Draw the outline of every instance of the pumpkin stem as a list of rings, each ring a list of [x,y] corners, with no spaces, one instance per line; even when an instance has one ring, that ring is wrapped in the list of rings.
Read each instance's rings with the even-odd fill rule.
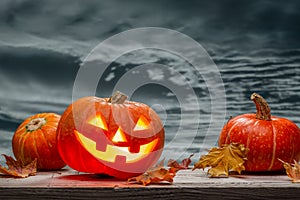
[[[26,130],[29,132],[35,131],[36,130],[40,128],[47,123],[45,119],[46,118],[35,118],[31,120],[26,126]]]
[[[257,119],[264,120],[271,120],[271,111],[269,106],[267,102],[263,97],[256,93],[253,93],[251,96],[251,100],[255,103],[257,111],[256,116]]]
[[[126,101],[127,97],[127,96],[119,91],[116,91],[108,100],[109,103],[116,104],[122,104]]]

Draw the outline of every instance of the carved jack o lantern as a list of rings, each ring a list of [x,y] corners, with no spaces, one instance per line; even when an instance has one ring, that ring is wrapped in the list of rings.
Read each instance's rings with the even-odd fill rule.
[[[110,98],[85,97],[78,100],[69,106],[63,114],[57,129],[57,139],[59,152],[64,162],[77,171],[93,173],[104,173],[122,179],[124,179],[144,173],[147,169],[157,162],[161,154],[164,143],[164,128],[158,115],[148,106],[139,102],[125,101],[126,97],[120,93],[117,93]]]

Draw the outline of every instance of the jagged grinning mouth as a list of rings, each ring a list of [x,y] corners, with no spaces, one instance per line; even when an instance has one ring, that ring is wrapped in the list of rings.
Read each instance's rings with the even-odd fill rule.
[[[75,130],[74,132],[79,139],[83,147],[91,154],[95,157],[101,160],[114,163],[117,156],[122,156],[126,158],[126,163],[132,163],[142,159],[147,156],[150,152],[152,152],[154,148],[157,144],[158,142],[158,138],[146,144],[140,145],[140,149],[138,153],[132,153],[129,151],[129,147],[120,147],[107,144],[106,149],[106,151],[101,151],[97,150],[96,146],[96,142],[86,137],[82,134],[79,132]]]

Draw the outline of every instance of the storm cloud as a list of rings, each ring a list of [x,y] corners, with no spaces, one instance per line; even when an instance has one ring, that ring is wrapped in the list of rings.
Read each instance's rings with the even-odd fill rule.
[[[178,31],[190,37],[203,46],[216,64],[220,72],[226,92],[226,100],[213,105],[218,106],[226,103],[226,113],[233,116],[254,111],[255,107],[249,99],[252,92],[257,92],[268,99],[273,115],[289,118],[299,124],[300,103],[299,99],[300,65],[300,1],[296,0],[159,0],[152,1],[145,0],[0,0],[0,9],[0,151],[9,155],[11,147],[11,138],[15,129],[27,117],[40,112],[55,112],[61,114],[72,101],[73,86],[77,73],[85,58],[99,43],[121,32],[135,28],[146,27],[161,27]],[[99,96],[110,95],[114,86],[122,76],[136,66],[151,63],[166,65],[183,75],[176,77],[154,69],[146,70],[145,77],[155,81],[168,79],[179,85],[190,85],[199,99],[200,106],[195,109],[194,104],[189,105],[191,112],[200,112],[202,117],[198,132],[200,137],[190,137],[191,126],[197,118],[189,116],[187,121],[181,119],[181,106],[173,100],[177,97],[172,91],[162,85],[143,85],[137,89],[135,94],[141,94],[138,99],[149,105],[160,105],[171,117],[167,119],[165,125],[167,142],[171,141],[172,135],[177,133],[177,127],[183,124],[182,133],[185,140],[180,140],[177,146],[167,147],[166,151],[172,155],[185,144],[195,140],[195,148],[191,151],[187,151],[188,155],[197,152],[209,125],[211,109],[210,95],[205,82],[199,74],[194,73],[188,61],[168,52],[150,49],[131,52],[118,58],[105,72],[101,80]],[[104,47],[106,53],[94,56],[99,60],[107,59],[116,48],[112,45]],[[218,131],[214,131],[211,136],[217,137]],[[181,47],[179,42],[175,41],[173,45]],[[0,157],[0,164],[5,163]],[[155,40],[151,35],[149,41]],[[86,76],[87,83],[90,77]]]
[[[178,30],[205,44],[227,44],[239,48],[257,48],[256,44],[264,48],[273,47],[281,48],[290,47],[299,47],[300,41],[300,11],[300,2],[295,0],[281,1],[257,1],[222,0],[208,1],[173,1],[168,0],[156,1],[138,1],[134,0],[116,1],[98,1],[94,0],[86,1],[78,0],[50,1],[44,0],[40,1],[34,0],[5,0],[0,2],[0,44],[16,46],[33,46],[37,48],[46,48],[83,56],[98,43],[112,35],[132,28],[154,26]]]
[[[109,37],[132,28],[145,27],[161,27],[176,30],[193,38],[206,48],[221,69],[233,64],[243,62],[247,63],[256,62],[254,66],[261,66],[261,63],[284,62],[291,62],[287,56],[293,54],[291,59],[296,62],[299,54],[300,40],[300,1],[294,0],[277,1],[267,0],[263,1],[257,0],[248,1],[244,0],[225,0],[203,1],[193,0],[181,1],[163,0],[157,1],[135,0],[104,1],[92,0],[87,1],[81,0],[1,0],[0,5],[0,97],[6,101],[21,95],[26,99],[35,98],[33,94],[25,95],[31,92],[49,94],[44,91],[60,91],[59,95],[71,96],[72,90],[72,85],[81,62],[90,51],[98,44]],[[272,62],[251,58],[246,56],[256,56],[261,54],[265,55],[264,59],[273,60]],[[116,81],[115,73],[108,73],[107,81]],[[133,59],[127,58],[126,62]],[[6,95],[9,90],[11,95]],[[279,58],[273,56],[279,54]],[[50,95],[51,99],[56,98]]]

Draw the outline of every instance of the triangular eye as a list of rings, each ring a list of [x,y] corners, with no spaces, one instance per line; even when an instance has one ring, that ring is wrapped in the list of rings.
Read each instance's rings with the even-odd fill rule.
[[[119,127],[116,133],[112,139],[113,142],[127,142],[127,140],[124,134],[120,128]]]
[[[145,130],[149,128],[149,124],[150,124],[148,120],[143,116],[141,116],[137,122],[135,128],[134,126],[134,131]]]
[[[107,131],[108,130],[107,125],[105,121],[105,119],[103,119],[102,115],[97,115],[97,116],[88,121],[88,123],[94,126],[98,127]]]

